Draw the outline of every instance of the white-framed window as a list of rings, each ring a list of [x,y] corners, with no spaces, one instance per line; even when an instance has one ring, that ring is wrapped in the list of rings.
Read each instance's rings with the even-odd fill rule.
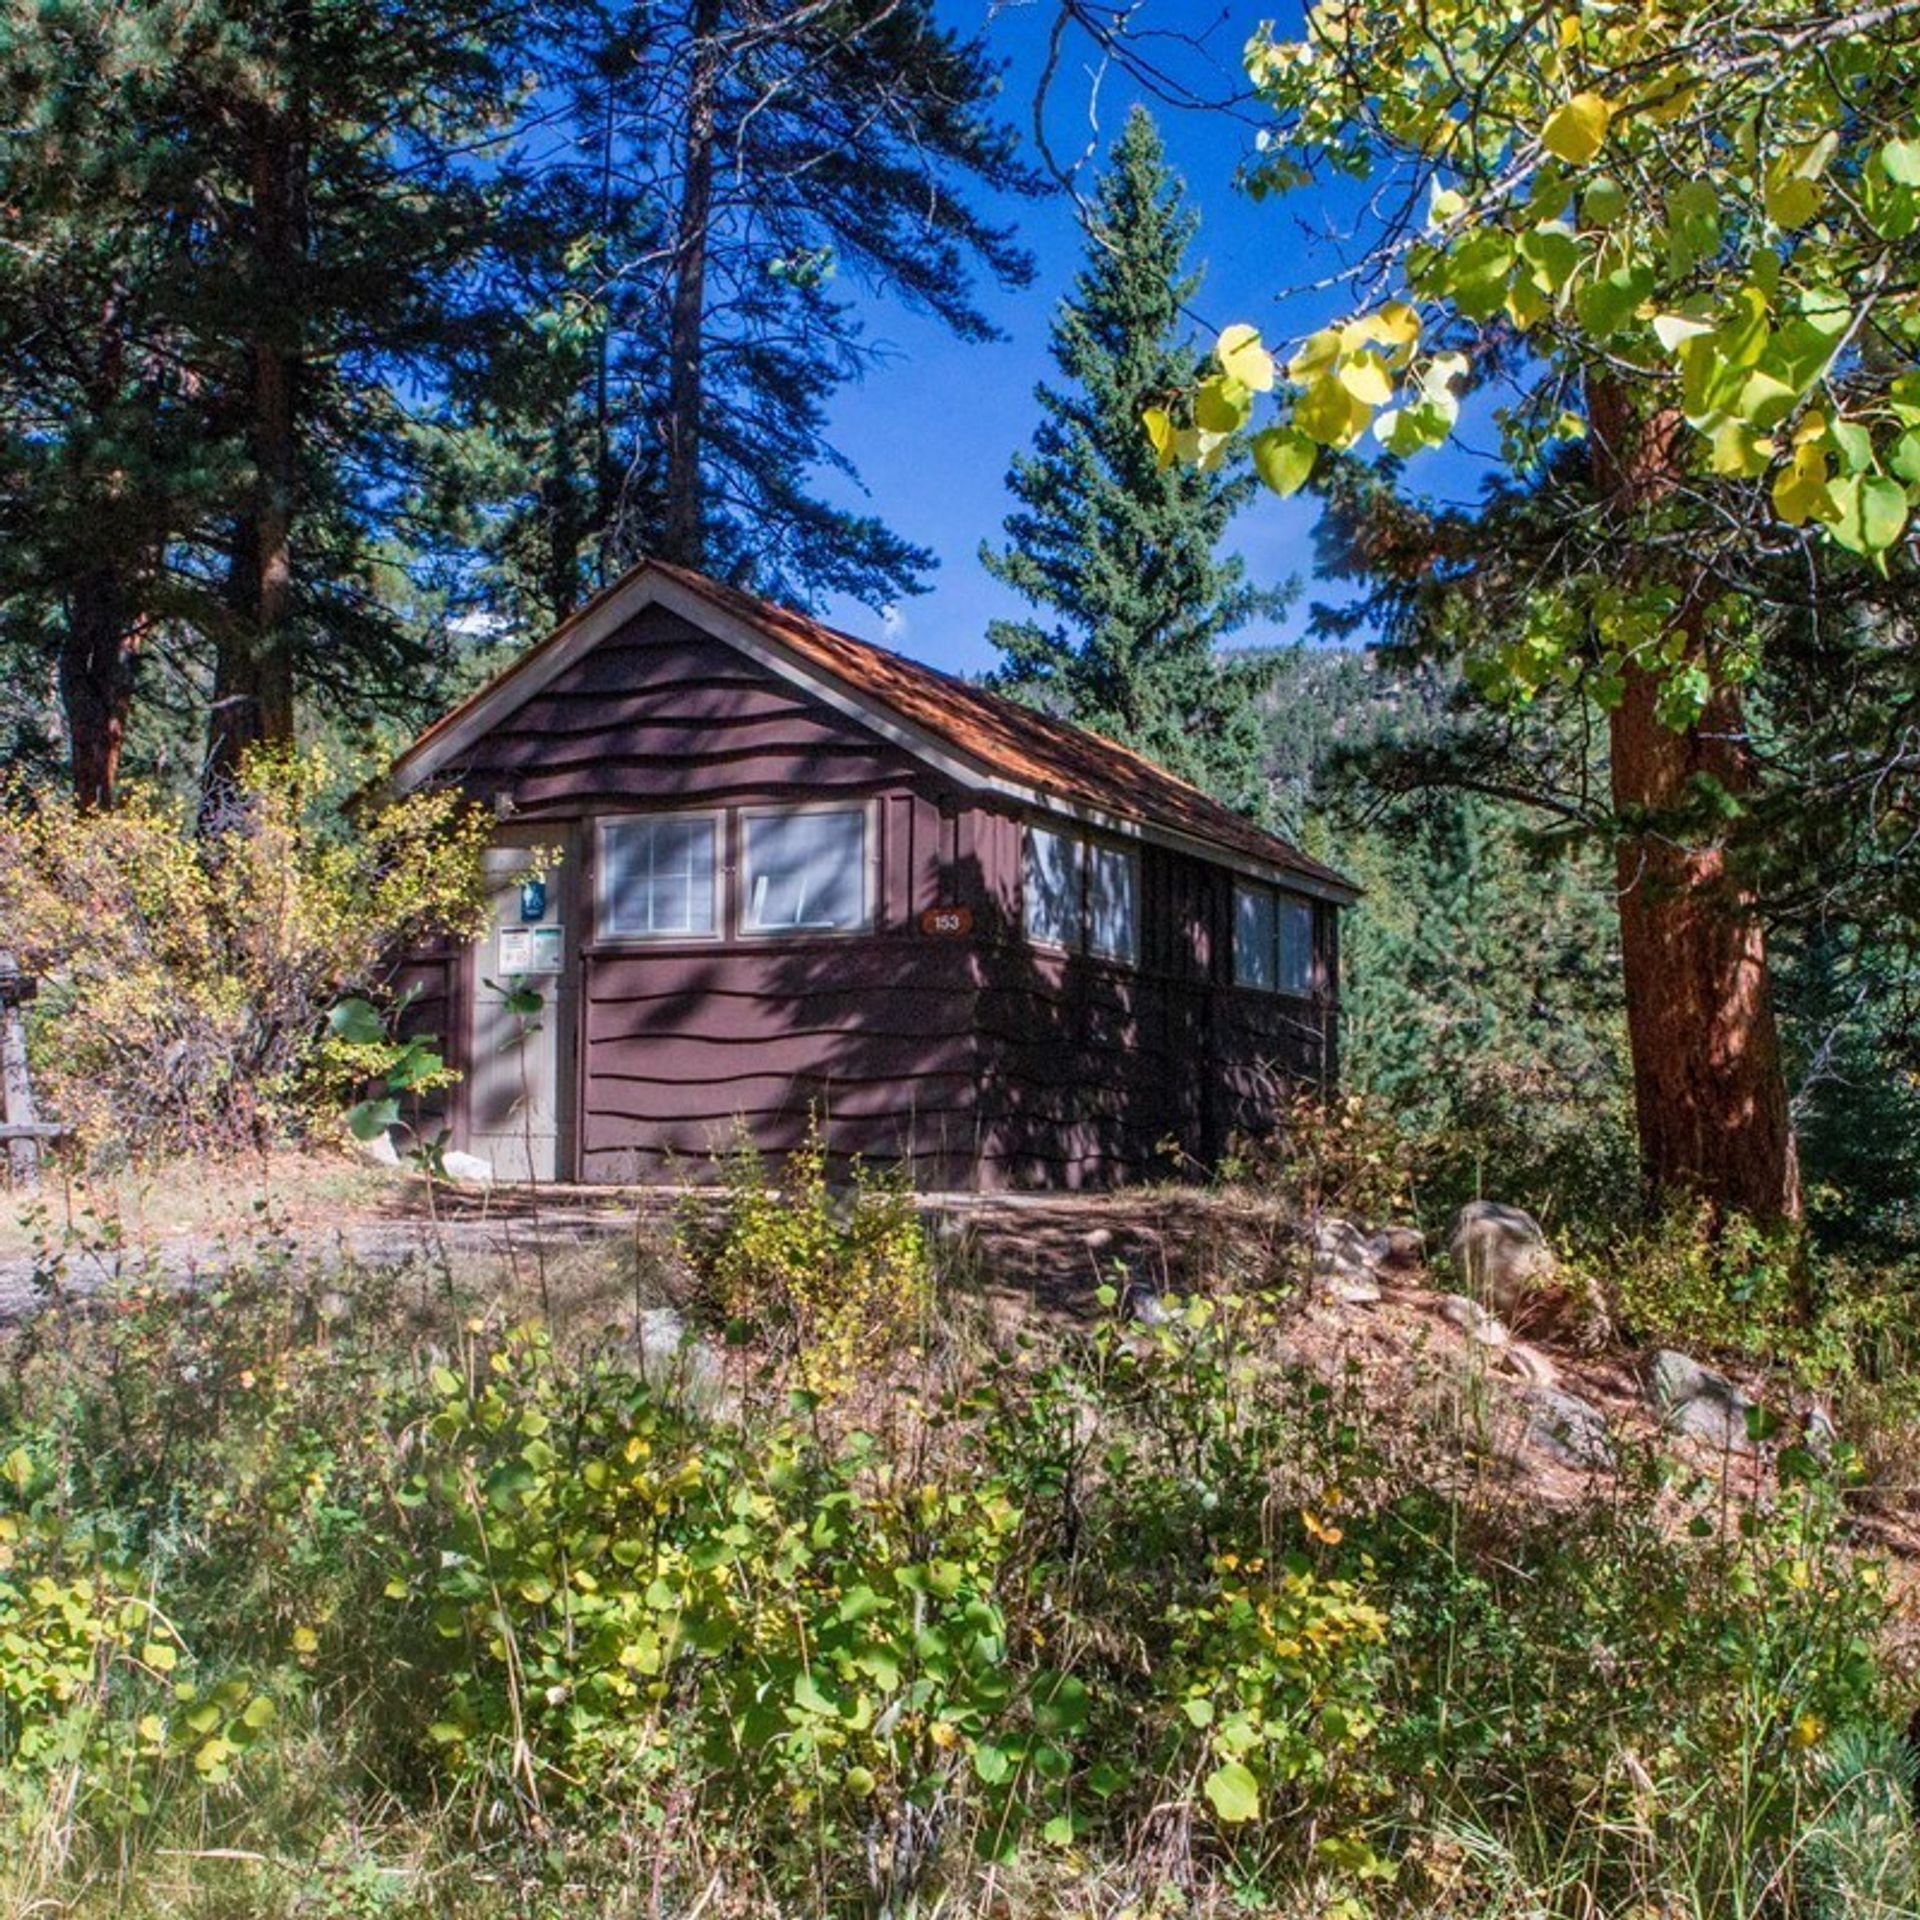
[[[1314,910],[1312,902],[1300,896],[1250,884],[1237,883],[1234,896],[1233,973],[1236,984],[1258,990],[1304,997],[1311,995],[1315,987]]]
[[[1081,945],[1083,922],[1083,842],[1077,837],[1028,824],[1023,836],[1022,910],[1026,936],[1031,942],[1077,951]]]
[[[1139,858],[1133,850],[1028,823],[1023,834],[1022,911],[1026,936],[1032,943],[1137,966],[1140,947]]]
[[[745,935],[858,931],[871,925],[874,889],[870,864],[871,836],[868,808],[859,806],[743,811],[739,888],[739,929]]]
[[[1125,849],[1095,842],[1089,844],[1087,894],[1087,950],[1091,955],[1137,965],[1139,946],[1139,863],[1135,854]]]
[[[1277,896],[1269,889],[1239,884],[1234,891],[1233,974],[1237,985],[1270,992],[1277,987]]]
[[[1280,894],[1278,903],[1279,937],[1278,972],[1280,991],[1302,997],[1310,995],[1314,987],[1314,912],[1311,902],[1294,895]]]
[[[599,823],[598,870],[598,930],[602,937],[616,939],[712,938],[720,931],[719,894],[722,816],[710,813],[664,814],[611,817]]]

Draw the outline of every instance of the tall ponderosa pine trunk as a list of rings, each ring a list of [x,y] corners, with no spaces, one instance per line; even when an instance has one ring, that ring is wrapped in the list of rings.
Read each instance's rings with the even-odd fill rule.
[[[248,158],[252,256],[252,336],[246,345],[248,442],[254,472],[250,499],[236,526],[228,576],[229,617],[219,635],[207,759],[209,787],[230,778],[250,746],[291,741],[294,728],[294,683],[290,628],[293,602],[293,515],[296,484],[300,310],[307,237],[305,213],[307,153],[304,100],[308,8],[298,4],[290,10],[290,101],[284,106],[263,104],[255,110]]]
[[[78,803],[89,809],[107,808],[113,801],[134,685],[134,674],[143,623],[135,611],[125,580],[112,566],[103,565],[82,569],[67,586],[65,624],[58,657],[58,684],[69,744],[72,782]]]
[[[1686,808],[1695,775],[1707,776],[1736,797],[1751,785],[1740,706],[1732,690],[1719,687],[1694,725],[1678,731],[1659,721],[1657,677],[1634,665],[1608,727],[1615,814],[1645,826],[1623,833],[1617,852],[1620,929],[1638,1130],[1644,1175],[1652,1196],[1675,1190],[1701,1196],[1723,1217],[1736,1212],[1764,1222],[1797,1218],[1802,1210],[1797,1155],[1784,1084],[1765,939],[1754,894],[1731,875],[1723,846],[1689,844],[1662,825]],[[1596,487],[1606,505],[1625,512],[1659,498],[1677,479],[1680,420],[1665,415],[1642,421],[1617,383],[1596,378],[1588,392]],[[1699,610],[1685,613],[1689,659],[1706,649]]]
[[[687,101],[682,186],[677,224],[670,317],[666,439],[666,493],[662,540],[663,557],[693,568],[705,560],[705,507],[701,474],[704,340],[706,325],[706,271],[711,220],[720,50],[721,0],[700,0],[694,11],[692,62]]]

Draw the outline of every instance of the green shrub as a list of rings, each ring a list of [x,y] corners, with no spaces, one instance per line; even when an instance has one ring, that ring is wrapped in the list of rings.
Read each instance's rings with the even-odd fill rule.
[[[682,1216],[680,1241],[718,1318],[772,1337],[790,1348],[808,1390],[829,1397],[844,1392],[919,1329],[929,1302],[931,1274],[925,1238],[911,1186],[904,1177],[854,1164],[847,1187],[837,1194],[827,1179],[827,1151],[817,1115],[774,1179],[750,1143],[742,1141],[726,1159],[717,1216],[696,1204]]]

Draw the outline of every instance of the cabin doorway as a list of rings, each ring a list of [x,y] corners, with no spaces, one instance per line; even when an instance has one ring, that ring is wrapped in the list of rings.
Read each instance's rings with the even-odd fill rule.
[[[505,1182],[550,1182],[573,1174],[579,918],[575,837],[563,826],[505,828],[484,858],[493,907],[490,930],[469,952],[468,1150],[491,1163],[496,1177]]]

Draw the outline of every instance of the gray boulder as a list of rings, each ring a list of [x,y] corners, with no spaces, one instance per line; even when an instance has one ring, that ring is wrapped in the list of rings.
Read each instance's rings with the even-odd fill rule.
[[[1553,1288],[1559,1265],[1538,1222],[1525,1210],[1482,1199],[1467,1204],[1458,1214],[1448,1248],[1463,1291],[1510,1320]]]
[[[360,1155],[371,1164],[385,1168],[398,1168],[401,1164],[401,1158],[388,1131],[383,1129],[370,1138],[355,1142]]]
[[[1351,1221],[1335,1217],[1320,1221],[1313,1230],[1309,1245],[1309,1275],[1314,1294],[1346,1304],[1372,1304],[1382,1298],[1368,1236]]]
[[[1438,1310],[1442,1317],[1479,1344],[1492,1347],[1505,1347],[1511,1339],[1510,1331],[1500,1319],[1474,1300],[1462,1294],[1449,1294],[1441,1298]]]
[[[1701,1440],[1723,1451],[1750,1455],[1756,1449],[1747,1418],[1757,1404],[1729,1380],[1674,1349],[1655,1352],[1647,1366],[1646,1384],[1647,1398],[1668,1431]]]
[[[1600,1410],[1579,1397],[1554,1387],[1533,1387],[1520,1396],[1527,1413],[1526,1436],[1528,1442],[1565,1464],[1592,1470],[1609,1470],[1614,1466],[1615,1457],[1607,1422]]]
[[[496,1176],[491,1162],[481,1157],[460,1150],[449,1150],[442,1155],[440,1165],[447,1179],[459,1185],[487,1186],[493,1184]]]
[[[1424,1267],[1426,1256],[1426,1237],[1416,1229],[1404,1226],[1389,1226],[1377,1230],[1367,1238],[1367,1247],[1375,1270],[1404,1273],[1416,1272]]]
[[[641,1375],[652,1386],[683,1391],[691,1406],[709,1408],[719,1399],[723,1383],[721,1366],[708,1343],[688,1328],[683,1316],[674,1308],[662,1306],[643,1311],[638,1318],[635,1341]]]

